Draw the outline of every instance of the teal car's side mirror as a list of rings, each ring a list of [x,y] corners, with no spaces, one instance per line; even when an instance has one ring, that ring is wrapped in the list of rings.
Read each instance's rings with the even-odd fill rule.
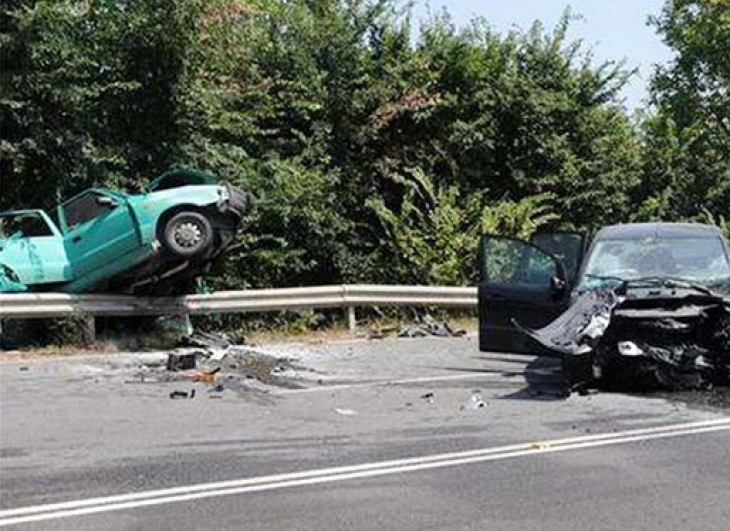
[[[98,205],[110,208],[115,208],[120,203],[114,199],[108,196],[98,196],[96,200],[96,201]]]

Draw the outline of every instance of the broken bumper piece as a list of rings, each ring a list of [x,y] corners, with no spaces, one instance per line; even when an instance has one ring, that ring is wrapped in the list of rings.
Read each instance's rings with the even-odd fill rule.
[[[565,385],[569,391],[591,386],[618,391],[634,391],[704,389],[714,386],[724,386],[730,384],[730,297],[710,292],[673,287],[659,290],[587,292],[580,295],[566,312],[542,329],[532,330],[515,323],[521,331],[543,346],[561,356]]]

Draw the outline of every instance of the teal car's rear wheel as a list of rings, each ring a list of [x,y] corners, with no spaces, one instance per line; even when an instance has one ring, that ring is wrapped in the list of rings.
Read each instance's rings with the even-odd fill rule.
[[[210,246],[213,240],[213,232],[210,221],[201,213],[190,211],[183,211],[175,214],[166,221],[162,234],[162,242],[166,249],[175,255],[186,258],[193,257],[204,253]]]

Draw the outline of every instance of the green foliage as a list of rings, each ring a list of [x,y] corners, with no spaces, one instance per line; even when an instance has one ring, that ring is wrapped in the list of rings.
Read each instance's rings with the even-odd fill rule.
[[[730,196],[730,160],[727,155],[730,151],[730,66],[727,61],[727,51],[730,47],[730,3],[725,0],[674,0],[668,1],[661,15],[655,18],[653,23],[675,53],[675,58],[668,66],[659,68],[653,82],[653,98],[658,112],[648,117],[644,125],[645,143],[645,175],[641,198],[661,205],[654,216],[659,219],[675,219],[696,217],[704,210],[719,214],[726,212]]]
[[[618,95],[630,75],[620,63],[596,64],[579,43],[568,41],[569,14],[551,31],[536,23],[529,31],[499,35],[482,20],[457,30],[447,16],[437,16],[413,34],[408,7],[395,0],[11,0],[0,7],[0,129],[0,208],[50,205],[92,184],[137,187],[171,167],[195,165],[252,192],[258,198],[246,229],[207,282],[213,288],[243,288],[344,282],[473,283],[476,242],[483,231],[525,236],[541,227],[592,229],[609,222],[697,216],[703,205],[717,216],[729,198],[727,143],[722,131],[727,119],[726,63],[720,60],[726,42],[724,2],[674,2],[656,22],[682,60],[658,75],[654,90],[658,108],[638,134],[625,114]]]
[[[497,203],[485,209],[480,220],[481,234],[495,234],[515,237],[521,239],[528,239],[533,233],[550,225],[557,221],[560,217],[552,209],[550,196],[545,194],[527,197],[518,202],[508,200]]]
[[[485,194],[472,194],[464,198],[455,185],[437,187],[429,177],[420,170],[412,170],[407,178],[401,180],[406,189],[400,208],[396,210],[387,207],[381,198],[373,197],[367,202],[382,221],[386,238],[380,243],[385,247],[390,247],[393,255],[390,271],[391,277],[401,282],[425,284],[463,285],[476,282],[476,247],[482,233],[497,233],[526,238],[536,230],[557,219],[546,204],[547,196],[536,196],[527,198],[519,202],[505,201],[492,205],[485,205]]]

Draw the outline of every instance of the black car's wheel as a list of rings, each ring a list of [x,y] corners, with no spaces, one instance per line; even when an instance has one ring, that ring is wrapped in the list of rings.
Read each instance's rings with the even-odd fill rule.
[[[210,222],[204,215],[197,212],[185,211],[176,214],[166,221],[162,234],[163,244],[169,251],[178,256],[187,258],[196,256],[206,251],[209,247],[213,239],[213,231]]]

